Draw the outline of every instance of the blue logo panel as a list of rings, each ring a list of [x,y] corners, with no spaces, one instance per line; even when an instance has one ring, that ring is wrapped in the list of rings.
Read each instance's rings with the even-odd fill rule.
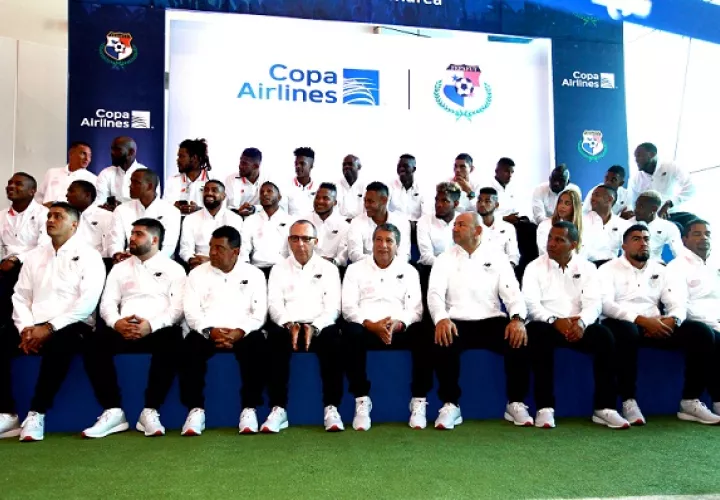
[[[345,68],[343,71],[343,81],[342,100],[343,104],[377,106],[380,106],[379,89],[379,71],[372,70]]]

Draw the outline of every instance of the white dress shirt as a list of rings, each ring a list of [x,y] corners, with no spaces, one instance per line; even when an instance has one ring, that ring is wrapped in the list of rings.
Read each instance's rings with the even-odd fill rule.
[[[57,331],[73,323],[82,322],[94,326],[94,314],[105,283],[106,270],[100,255],[95,249],[73,236],[56,252],[51,243],[45,244],[28,253],[24,262],[12,297],[13,309],[13,320],[18,331],[22,332],[24,328],[49,321]]]
[[[364,197],[366,185],[358,178],[352,186],[349,185],[346,179],[343,177],[335,183],[337,191],[337,208],[342,216],[348,219],[352,219],[364,213]]]
[[[673,207],[668,210],[671,213],[682,211],[682,204],[690,199],[695,193],[695,187],[689,173],[672,162],[658,162],[656,170],[652,175],[642,171],[635,172],[629,181],[630,201],[633,208],[639,195],[648,190],[654,190],[660,193],[663,203],[669,200],[673,202]]]
[[[186,276],[182,266],[168,257],[159,252],[143,263],[138,257],[133,256],[113,266],[108,276],[100,304],[100,315],[110,328],[114,328],[115,323],[121,319],[134,315],[147,320],[153,331],[179,324],[183,316],[183,299]]]
[[[641,221],[637,221],[635,217],[628,220],[628,226],[636,224],[640,224],[646,226],[650,235],[650,258],[663,262],[662,254],[664,246],[667,244],[672,252],[673,257],[677,256],[684,248],[680,231],[674,223],[656,216],[649,224]]]
[[[121,203],[125,203],[131,200],[129,190],[131,177],[134,172],[139,169],[147,169],[146,166],[136,161],[125,172],[121,167],[113,166],[108,166],[99,173],[96,186],[97,190],[97,197],[95,202],[100,205],[105,204],[109,196],[115,196],[117,201]],[[156,190],[158,198],[161,195],[160,185]]]
[[[410,189],[406,189],[397,177],[389,186],[388,212],[399,212],[405,215],[411,221],[418,221],[424,213],[429,213],[428,201],[421,190],[416,179]]]
[[[289,196],[284,194],[285,187],[280,183],[261,173],[255,183],[250,182],[247,178],[241,177],[237,174],[232,174],[227,177],[225,182],[227,197],[227,206],[232,209],[237,209],[244,204],[247,203],[255,207],[257,213],[263,209],[259,202],[261,186],[268,181],[273,182],[280,189],[281,199],[279,204],[282,209],[288,212],[289,205],[288,200]]]
[[[172,204],[178,201],[194,202],[198,207],[203,207],[204,203],[204,187],[206,182],[212,179],[206,169],[203,169],[194,182],[185,174],[179,173],[166,180],[165,188],[163,198],[165,200]]]
[[[254,266],[237,260],[233,270],[227,273],[213,267],[209,261],[197,267],[189,273],[186,283],[183,304],[185,318],[190,329],[202,334],[205,328],[240,328],[247,334],[260,329],[265,322],[267,313],[267,286],[264,274]]]
[[[567,318],[579,315],[586,327],[595,322],[602,312],[602,298],[600,278],[596,266],[580,256],[573,256],[565,269],[561,268],[558,263],[545,254],[527,265],[523,279],[522,291],[526,301],[529,320],[547,322],[552,318]]]
[[[263,210],[248,217],[243,224],[241,249],[240,258],[245,262],[249,262],[259,267],[270,267],[288,257],[289,253],[287,240],[290,228],[295,219],[290,216],[283,209],[278,209],[271,217]]]
[[[14,255],[22,262],[26,253],[36,247],[49,242],[50,240],[46,233],[46,223],[49,210],[42,205],[33,200],[23,212],[17,212],[11,207],[0,211],[0,260]]]
[[[82,212],[78,226],[76,236],[97,250],[103,258],[111,258],[113,254],[110,253],[110,236],[113,225],[113,213],[107,210],[100,208],[97,204],[93,204]]]
[[[243,225],[242,217],[222,205],[215,217],[204,207],[200,210],[186,216],[182,223],[182,231],[180,240],[179,255],[182,260],[186,262],[196,255],[209,256],[209,245],[212,233],[218,228],[226,225],[236,228],[241,234]]]
[[[109,250],[112,255],[126,250],[134,222],[142,218],[150,218],[158,220],[164,226],[165,232],[161,248],[161,252],[169,257],[173,256],[179,239],[181,222],[181,212],[172,204],[157,197],[146,209],[139,200],[131,200],[117,207],[113,213],[113,224],[110,236]]]
[[[67,190],[72,182],[79,180],[87,181],[96,186],[97,182],[97,176],[83,167],[71,172],[69,170],[69,166],[64,167],[52,168],[47,171],[35,195],[35,200],[42,204],[58,201],[66,201]]]
[[[356,262],[364,258],[365,256],[372,255],[373,249],[373,234],[377,226],[373,219],[364,213],[354,218],[351,222],[348,234],[348,255],[350,262]],[[395,225],[398,229],[400,233],[400,240],[397,251],[397,257],[407,262],[410,258],[410,241],[411,237],[410,224],[406,216],[398,212],[387,212],[387,223]]]
[[[430,266],[434,264],[436,257],[454,245],[452,234],[454,223],[457,216],[457,212],[455,212],[452,220],[448,223],[432,214],[426,214],[418,221],[417,228],[417,239],[420,256],[418,263]]]
[[[683,281],[687,288],[688,299],[687,304],[687,319],[697,321],[705,324],[716,332],[720,332],[720,259],[712,253],[705,262],[688,248],[683,248],[675,259],[667,265],[667,273],[672,276],[677,276]]]
[[[502,309],[501,299],[511,316],[516,315],[525,318],[527,313],[525,302],[514,272],[506,257],[482,245],[469,255],[462,247],[456,245],[437,257],[430,275],[427,301],[430,314],[435,324],[444,319],[473,321],[506,316]]]
[[[519,213],[520,198],[516,193],[514,188],[515,184],[509,182],[504,188],[493,175],[492,178],[483,182],[483,187],[492,187],[497,191],[498,203],[499,205],[495,212],[495,216],[501,218],[512,213]]]
[[[289,322],[309,323],[321,330],[333,324],[340,314],[341,296],[341,285],[338,267],[316,254],[302,267],[293,255],[275,265],[270,274],[268,285],[268,300],[269,314],[272,321],[281,326]]]
[[[502,220],[499,216],[496,215],[492,226],[486,226],[483,222],[482,227],[482,239],[483,243],[488,245],[507,257],[516,267],[519,264],[520,254],[518,247],[517,236],[515,228],[513,225]]]
[[[620,186],[617,191],[617,199],[612,208],[612,212],[617,215],[618,215],[625,209],[631,210],[634,205],[634,200],[631,202],[630,193],[626,188]],[[591,202],[592,195],[596,187],[603,186],[603,184],[599,184],[589,191],[585,198],[583,205],[583,213],[588,213],[592,211]]]
[[[610,318],[632,322],[640,315],[650,317],[661,317],[659,306],[660,301],[665,307],[665,316],[677,317],[681,321],[685,320],[686,314],[687,291],[681,277],[671,275],[667,271],[667,267],[653,260],[647,261],[645,266],[641,269],[634,268],[624,255],[612,260],[599,268],[602,287],[603,301],[603,315]]]
[[[550,218],[554,212],[560,193],[555,193],[551,190],[548,180],[535,188],[532,195],[532,217],[535,223],[539,224],[544,220]],[[570,190],[574,190],[581,196],[580,188],[576,184],[569,183],[563,191]]]
[[[620,253],[623,241],[623,234],[630,225],[627,221],[612,213],[606,225],[601,218],[596,212],[591,212],[583,215],[582,243],[581,254],[588,260],[592,262],[613,259]]]
[[[342,215],[338,212],[336,207],[328,218],[324,222],[317,213],[313,212],[308,215],[305,219],[311,221],[317,230],[318,240],[315,250],[321,257],[333,259],[337,265],[346,266],[348,258],[348,234],[350,225]]]
[[[342,284],[342,314],[347,321],[362,324],[364,320],[377,321],[387,317],[403,322],[407,326],[420,321],[423,312],[421,287],[417,270],[408,263],[396,257],[386,269],[379,268],[371,256],[349,266]]]
[[[460,195],[459,202],[456,210],[459,212],[476,212],[476,206],[480,190],[483,186],[481,182],[476,181],[472,176],[469,180],[472,190],[475,194],[475,196],[471,201],[468,197],[467,193],[461,190]],[[449,182],[455,182],[454,176],[453,178],[448,179]]]
[[[320,184],[312,180],[304,187],[295,177],[286,191],[288,200],[288,213],[292,216],[299,216],[311,212],[314,208],[313,204],[315,196]]]

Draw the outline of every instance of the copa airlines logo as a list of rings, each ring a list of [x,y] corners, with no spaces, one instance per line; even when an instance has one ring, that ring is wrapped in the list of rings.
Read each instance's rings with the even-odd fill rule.
[[[267,79],[263,81],[245,81],[236,98],[245,99],[323,104],[333,104],[340,103],[352,105],[380,106],[379,70],[347,68],[338,71],[294,68],[277,62],[268,68]]]
[[[566,87],[600,89],[615,89],[616,87],[614,73],[591,73],[575,70],[572,74],[572,78],[563,78],[561,86]]]
[[[121,111],[98,108],[93,117],[86,117],[81,120],[80,127],[97,128],[114,128],[151,129],[150,112],[137,110],[127,111]]]

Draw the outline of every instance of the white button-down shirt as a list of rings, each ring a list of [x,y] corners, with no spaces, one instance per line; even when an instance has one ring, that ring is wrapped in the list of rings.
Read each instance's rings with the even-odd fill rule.
[[[113,213],[99,207],[95,204],[88,207],[81,215],[76,235],[86,243],[96,249],[104,258],[108,258],[112,257],[110,250],[110,236],[113,224]]]
[[[687,319],[702,322],[717,332],[720,331],[720,259],[715,254],[711,254],[706,261],[684,247],[676,258],[667,265],[667,273],[672,276],[677,276],[686,284],[688,297],[687,306]]]
[[[516,194],[514,186],[516,185],[511,182],[503,187],[493,175],[492,178],[482,183],[484,187],[492,187],[497,191],[498,203],[499,205],[495,212],[495,216],[501,218],[512,213],[520,213],[519,206],[520,204],[519,195]]]
[[[388,211],[402,213],[411,221],[418,221],[424,213],[429,213],[430,208],[435,207],[428,207],[428,201],[424,194],[420,189],[416,179],[410,189],[405,189],[400,180],[397,178],[389,184],[389,192]]]
[[[286,190],[286,195],[288,199],[288,213],[293,216],[298,216],[306,214],[313,210],[313,204],[315,196],[320,184],[312,180],[305,186],[299,183],[296,177],[294,178],[291,185]]]
[[[551,190],[548,180],[535,188],[532,195],[532,217],[535,223],[539,224],[544,220],[550,218],[554,212],[560,194],[555,193]],[[564,190],[574,190],[581,195],[580,187],[570,182]]]
[[[33,200],[23,212],[17,212],[11,207],[0,211],[0,260],[11,256],[15,256],[22,262],[26,253],[36,247],[49,242],[50,240],[46,233],[46,225],[48,209],[42,205]]]
[[[565,269],[547,255],[542,255],[527,265],[523,279],[522,291],[526,301],[530,321],[548,322],[552,317],[559,318],[567,318],[575,316],[580,316],[584,324],[588,326],[595,322],[602,312],[602,298],[600,278],[596,266],[583,258],[578,256],[573,256]]]
[[[153,332],[160,329],[179,324],[183,316],[183,299],[186,276],[183,267],[162,253],[158,253],[143,263],[138,257],[133,256],[115,265],[109,273],[100,304],[100,315],[109,327],[113,328],[116,322],[123,318],[135,315],[148,321]]]
[[[651,258],[663,262],[662,254],[664,246],[668,245],[673,256],[677,256],[684,248],[680,231],[674,223],[656,216],[649,224],[641,221],[637,221],[635,217],[628,220],[628,225],[640,224],[647,227],[650,234],[650,254]]]
[[[469,178],[469,182],[475,195],[474,199],[469,199],[467,193],[461,190],[460,195],[459,202],[456,210],[459,212],[476,212],[476,206],[480,190],[483,186],[483,182],[476,181],[474,177]],[[455,178],[451,178],[447,180],[450,182],[455,182]]]
[[[13,309],[13,320],[18,331],[22,332],[24,328],[49,321],[55,329],[59,330],[78,321],[94,326],[94,313],[101,295],[105,281],[106,272],[100,253],[73,235],[56,253],[51,243],[45,244],[28,253],[22,268],[12,297]]]
[[[629,190],[621,186],[617,191],[617,199],[612,208],[612,212],[618,216],[624,209],[632,210],[635,202],[630,200],[630,195]],[[604,184],[599,184],[589,191],[585,198],[583,205],[583,212],[588,213],[592,211],[591,202],[592,195],[595,189]]]
[[[290,216],[283,209],[278,209],[270,218],[264,210],[248,217],[243,223],[241,250],[240,256],[242,261],[249,262],[259,267],[267,267],[272,266],[288,257],[289,253],[287,240],[290,228],[295,219]]]
[[[431,272],[427,298],[429,311],[435,324],[446,318],[471,321],[506,316],[502,309],[501,299],[511,316],[518,315],[524,318],[527,313],[525,302],[514,272],[506,257],[491,249],[486,248],[482,245],[469,255],[462,247],[456,245],[437,257]]]
[[[596,212],[591,212],[583,216],[582,243],[581,253],[586,259],[592,262],[613,259],[620,253],[623,241],[623,234],[630,225],[627,221],[612,213],[606,225],[601,218]]]
[[[35,195],[35,200],[41,204],[58,201],[66,201],[67,190],[72,182],[79,180],[87,181],[96,186],[97,182],[97,176],[83,167],[73,172],[69,172],[69,166],[64,167],[52,168],[47,171]]]
[[[259,200],[261,187],[267,181],[273,182],[280,190],[281,198],[279,205],[287,213],[289,206],[288,200],[289,196],[285,193],[285,186],[284,185],[261,173],[255,183],[250,182],[247,178],[241,177],[237,174],[232,174],[227,177],[225,182],[227,197],[227,206],[232,209],[237,209],[244,204],[247,203],[254,206],[257,213],[262,210]]]
[[[192,270],[187,278],[183,303],[185,318],[190,329],[200,333],[207,328],[240,328],[247,334],[260,329],[265,322],[267,313],[267,286],[264,274],[256,267],[238,260],[232,271],[226,273],[212,266],[210,262],[205,263]]]
[[[676,317],[681,321],[685,320],[686,314],[687,291],[681,277],[668,274],[666,266],[650,259],[642,269],[635,268],[624,255],[612,260],[599,268],[602,287],[603,301],[603,315],[607,317],[632,322],[640,315],[650,317],[661,317],[659,302],[665,306],[666,316]]]
[[[131,200],[117,207],[113,213],[113,224],[110,236],[110,243],[109,248],[111,255],[124,251],[127,247],[134,222],[142,218],[150,218],[158,220],[164,226],[165,232],[162,244],[161,252],[169,257],[173,256],[179,239],[181,220],[181,214],[179,210],[168,202],[157,197],[146,209],[139,200]]]
[[[212,233],[218,228],[222,226],[230,226],[236,228],[241,234],[243,225],[242,217],[223,206],[222,206],[214,217],[205,207],[200,210],[186,216],[182,224],[182,231],[180,241],[179,255],[182,260],[186,262],[196,255],[209,256],[209,245]]]
[[[456,211],[452,220],[448,223],[432,214],[426,214],[418,221],[417,228],[417,237],[420,256],[418,263],[430,266],[434,264],[436,257],[454,245],[452,234],[454,223],[458,213]]]
[[[125,203],[131,201],[129,188],[131,177],[134,172],[139,169],[147,169],[146,166],[136,161],[125,172],[121,167],[113,166],[108,166],[99,173],[96,186],[97,190],[97,197],[95,202],[100,205],[106,203],[108,196],[115,196],[118,202]],[[156,191],[159,198],[160,196],[160,186],[158,186]]]
[[[492,226],[486,226],[483,222],[482,229],[482,239],[483,243],[488,245],[507,257],[514,265],[518,265],[520,258],[520,253],[518,247],[517,237],[515,227],[511,224],[504,221],[496,215]]]
[[[178,201],[194,202],[197,206],[202,207],[204,204],[204,198],[203,194],[205,183],[212,179],[206,169],[203,169],[197,179],[193,181],[185,174],[179,173],[167,179],[164,192],[163,199],[173,204]]]
[[[403,322],[407,326],[420,321],[423,311],[422,298],[418,271],[408,263],[396,257],[386,269],[379,268],[371,256],[349,266],[342,284],[342,314],[347,321],[362,324],[364,320],[377,321],[387,317]]]
[[[335,182],[337,193],[337,208],[342,216],[348,219],[352,219],[364,213],[364,197],[366,186],[359,177],[351,187],[343,176],[341,179]]]
[[[629,181],[630,201],[633,207],[640,194],[649,190],[654,190],[660,193],[663,203],[669,200],[673,202],[673,207],[669,211],[670,213],[682,211],[682,204],[690,199],[695,193],[695,187],[689,173],[672,162],[658,162],[656,170],[652,175],[642,171],[635,172]]]
[[[270,274],[268,285],[268,298],[269,314],[272,321],[281,326],[289,322],[309,323],[321,330],[333,324],[340,314],[341,296],[341,286],[339,272],[335,265],[316,254],[302,267],[293,255],[274,266]]]
[[[372,255],[373,247],[373,234],[377,226],[373,219],[363,213],[352,220],[348,234],[348,257],[351,262],[356,262],[364,258],[365,256]],[[400,240],[397,251],[397,257],[407,262],[410,258],[410,242],[411,234],[409,221],[406,216],[398,212],[388,212],[387,223],[395,225],[400,232]]]
[[[306,220],[311,221],[317,230],[318,242],[315,251],[322,257],[334,259],[337,264],[342,266],[346,265],[348,257],[348,234],[350,225],[342,215],[335,208],[330,216],[324,222],[317,213],[313,212],[306,217]]]

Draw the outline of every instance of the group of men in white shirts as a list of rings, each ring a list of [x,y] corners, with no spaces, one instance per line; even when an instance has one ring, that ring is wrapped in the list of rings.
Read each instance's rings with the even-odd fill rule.
[[[402,155],[395,186],[372,182],[358,189],[360,160],[351,154],[343,160],[343,179],[337,183],[315,183],[310,177],[315,154],[309,147],[295,150],[296,177],[287,192],[260,174],[261,153],[253,147],[242,152],[238,175],[221,182],[210,177],[206,142],[188,140],[179,145],[178,175],[169,180],[165,198],[159,197],[159,176],[136,162],[137,148],[131,138],[118,137],[111,147],[112,164],[95,180],[76,173],[87,167],[91,152],[85,143],[73,143],[64,173],[48,172],[39,202],[35,180],[24,172],[13,175],[6,190],[12,206],[0,214],[0,291],[14,285],[0,330],[0,437],[18,436],[25,442],[44,438],[44,419],[76,353],[82,352],[89,378],[104,412],[82,435],[95,439],[128,429],[112,358],[118,352],[152,352],[144,407],[135,427],[149,437],[166,433],[158,414],[175,376],[179,374],[182,403],[189,409],[182,435],[200,435],[206,428],[203,391],[207,360],[219,350],[233,350],[242,375],[240,433],[278,432],[288,426],[287,402],[291,352],[313,350],[319,355],[326,430],[344,430],[338,411],[345,373],[356,401],[353,429],[370,429],[372,404],[365,364],[367,349],[411,349],[413,364],[409,426],[419,429],[426,427],[426,399],[436,372],[442,406],[434,427],[448,430],[461,423],[459,375],[461,350],[482,347],[504,355],[507,384],[505,419],[519,426],[555,427],[552,348],[564,345],[594,354],[596,390],[593,421],[615,429],[646,423],[635,398],[638,347],[646,343],[682,347],[686,352],[686,380],[678,417],[709,424],[720,422],[720,386],[712,366],[718,351],[719,269],[712,266],[709,223],[698,220],[686,226],[677,258],[667,267],[653,257],[653,222],[678,203],[653,191],[642,191],[634,208],[638,223],[612,226],[612,242],[620,242],[608,263],[598,268],[577,251],[582,235],[574,224],[561,220],[550,227],[543,255],[529,263],[521,286],[514,270],[520,260],[514,226],[529,220],[511,207],[515,194],[508,188],[515,164],[505,157],[498,163],[493,187],[472,184],[472,158],[465,154],[457,156],[453,181],[437,185],[433,211],[422,214],[422,197],[413,191],[414,157]],[[10,359],[19,345],[22,352],[42,355],[39,378],[29,414],[20,425],[11,393]],[[557,167],[533,195],[533,221],[541,223],[552,214],[563,192],[572,188],[566,167]],[[619,195],[608,181],[592,190],[591,210],[606,227]],[[530,417],[526,401],[532,371],[535,375],[536,418]],[[267,385],[270,413],[261,426],[256,415]],[[417,266],[410,264],[410,242],[416,232],[420,256]],[[715,404],[712,411],[700,401],[706,387]],[[615,410],[619,395],[623,413]],[[173,260],[176,249],[183,266]]]

